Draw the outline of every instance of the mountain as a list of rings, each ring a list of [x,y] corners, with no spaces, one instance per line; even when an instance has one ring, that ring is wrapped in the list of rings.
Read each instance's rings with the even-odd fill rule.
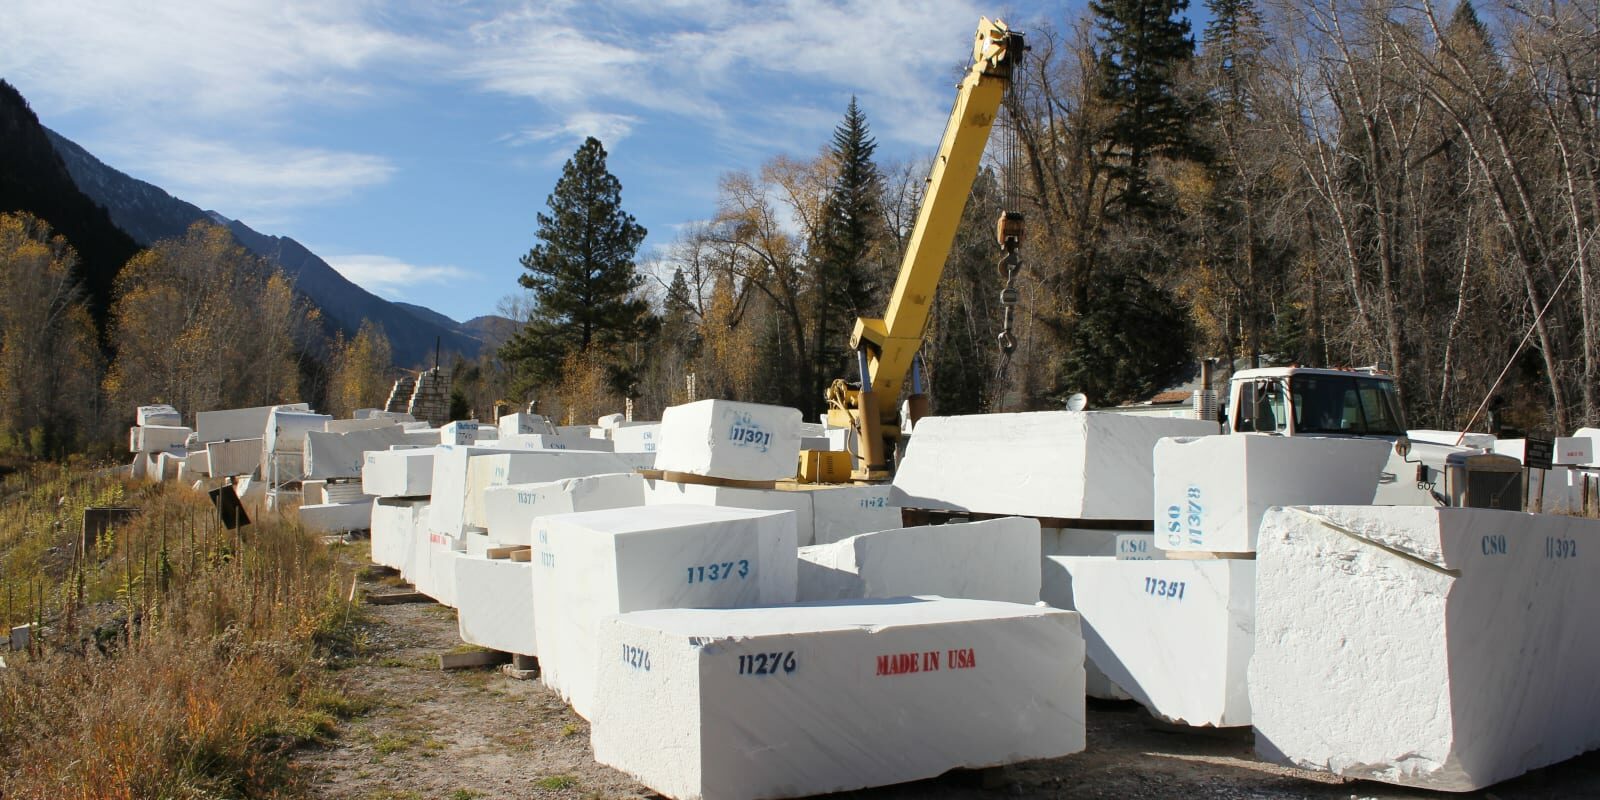
[[[396,363],[401,366],[432,365],[436,340],[444,351],[475,357],[483,343],[443,315],[417,313],[418,306],[407,306],[382,299],[346,279],[325,261],[292,238],[262,234],[243,223],[200,208],[175,197],[155,185],[133,178],[107,165],[80,146],[41,125],[41,129],[79,190],[109,211],[109,219],[144,247],[158,240],[179,237],[195,222],[203,220],[225,225],[242,247],[277,264],[295,281],[298,290],[319,307],[332,328],[353,337],[363,320],[370,320],[382,327],[392,346]],[[13,160],[4,148],[0,148],[3,162]]]
[[[461,324],[461,328],[482,341],[486,347],[498,347],[506,342],[522,327],[522,323],[507,317],[496,315],[484,315],[468,320]]]
[[[120,269],[139,249],[138,243],[116,225],[106,209],[79,188],[38,119],[19,92],[7,82],[0,79],[0,212],[26,211],[50,223],[53,230],[71,243],[79,255],[78,279],[85,292],[88,309],[102,329],[109,309],[115,278]]]
[[[400,301],[393,301],[396,306],[407,311],[420,318],[451,329],[458,329],[462,326],[450,317],[428,308],[422,306]]]

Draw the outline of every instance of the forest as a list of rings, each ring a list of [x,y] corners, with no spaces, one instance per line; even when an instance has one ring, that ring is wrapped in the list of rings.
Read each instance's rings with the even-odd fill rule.
[[[1147,398],[1191,373],[1200,357],[1236,365],[1376,366],[1397,376],[1410,426],[1461,427],[1490,401],[1519,428],[1565,432],[1597,421],[1596,228],[1600,207],[1600,10],[1595,4],[1207,0],[1204,30],[1190,31],[1182,1],[1103,0],[1078,18],[1026,32],[1030,47],[993,137],[1016,143],[977,180],[944,277],[923,352],[935,414],[1056,408],[1078,390],[1100,407]],[[757,169],[723,176],[717,214],[678,239],[664,257],[640,265],[629,291],[654,293],[653,333],[563,350],[576,359],[560,381],[542,375],[547,405],[615,408],[627,394],[652,413],[693,393],[781,403],[817,413],[826,383],[852,369],[845,348],[854,317],[879,315],[906,245],[928,165],[876,163],[866,110],[852,102],[832,139],[814,157],[775,156]],[[1028,217],[1014,356],[1003,360],[999,347],[1002,275],[992,231],[999,209],[1014,206]],[[533,297],[528,307],[536,323],[559,324],[563,314]],[[506,353],[514,387],[534,398],[516,353]]]
[[[922,352],[935,414],[1052,409],[1079,391],[1097,408],[1145,399],[1186,379],[1203,357],[1228,365],[1376,366],[1397,376],[1409,426],[1456,428],[1492,402],[1516,428],[1563,433],[1600,420],[1600,351],[1594,241],[1600,217],[1600,5],[1575,2],[1205,0],[1206,25],[1191,31],[1184,0],[1096,0],[1080,15],[1027,29],[1028,46],[947,264]],[[622,183],[606,169],[604,145],[592,138],[577,149],[535,223],[522,280],[501,311],[526,324],[500,350],[450,364],[458,413],[486,418],[498,404],[581,421],[631,405],[641,419],[690,398],[722,397],[797,406],[813,419],[829,382],[854,372],[847,342],[856,316],[879,316],[907,245],[929,164],[877,160],[869,109],[851,100],[831,139],[810,155],[775,154],[758,168],[723,175],[715,214],[641,257],[646,232],[626,211]],[[0,227],[1,302],[0,417],[12,441],[47,449],[105,422],[104,409],[160,400],[188,409],[317,395],[336,413],[381,402],[394,373],[376,331],[320,349],[303,332],[316,315],[269,268],[211,269],[246,258],[204,228],[137,256],[117,279],[115,304],[102,331],[78,310],[69,247],[37,220],[10,217]],[[992,235],[1001,208],[1023,211],[1027,220],[1012,356],[1002,358],[999,252]]]

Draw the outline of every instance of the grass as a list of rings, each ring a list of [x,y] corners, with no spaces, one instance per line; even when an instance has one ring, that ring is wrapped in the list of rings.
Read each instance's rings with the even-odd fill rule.
[[[550,791],[561,791],[576,788],[578,785],[578,781],[574,776],[568,775],[551,775],[538,780],[534,783],[538,788]]]
[[[268,519],[235,533],[222,528],[207,498],[180,487],[124,483],[107,472],[77,464],[39,467],[0,481],[0,620],[6,624],[43,623],[46,633],[31,652],[6,658],[10,669],[0,670],[0,783],[7,798],[284,797],[301,793],[286,757],[295,747],[336,737],[339,719],[370,710],[370,700],[345,691],[331,668],[347,662],[361,650],[359,611],[344,600],[354,572],[338,551],[293,524]],[[84,548],[78,546],[82,508],[102,504],[131,505],[143,510],[132,522]]]

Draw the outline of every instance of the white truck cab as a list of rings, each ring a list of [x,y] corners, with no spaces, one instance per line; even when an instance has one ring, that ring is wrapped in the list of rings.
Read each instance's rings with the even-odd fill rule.
[[[1372,370],[1342,370],[1295,367],[1273,367],[1238,371],[1231,379],[1227,413],[1224,423],[1230,433],[1263,433],[1287,435],[1346,436],[1379,437],[1393,439],[1405,436],[1406,430],[1399,408],[1393,378]]]
[[[1344,436],[1384,438],[1396,443],[1383,470],[1374,503],[1382,505],[1460,505],[1522,510],[1524,489],[1520,461],[1491,453],[1486,448],[1409,437],[1400,410],[1393,377],[1371,369],[1346,370],[1294,367],[1274,367],[1238,371],[1230,381],[1226,415],[1220,422],[1226,433],[1296,436]]]

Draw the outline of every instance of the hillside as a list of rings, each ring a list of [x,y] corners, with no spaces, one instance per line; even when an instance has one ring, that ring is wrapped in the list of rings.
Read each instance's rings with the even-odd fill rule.
[[[89,308],[98,323],[103,324],[110,305],[113,284],[118,271],[139,249],[138,243],[116,225],[112,216],[74,182],[68,167],[54,148],[46,131],[17,89],[0,79],[0,212],[26,211],[49,222],[52,228],[74,246],[80,258],[78,277],[86,293]]]

